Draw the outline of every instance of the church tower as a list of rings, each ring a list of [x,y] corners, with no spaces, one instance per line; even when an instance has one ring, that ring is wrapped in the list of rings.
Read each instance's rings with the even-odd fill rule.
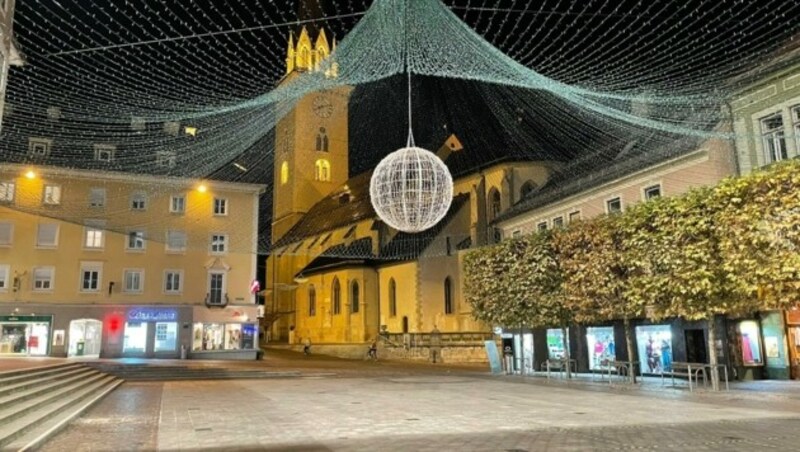
[[[273,244],[281,239],[302,217],[315,204],[333,191],[341,188],[349,177],[348,154],[348,103],[352,88],[347,85],[332,89],[322,90],[308,94],[297,102],[293,109],[278,122],[276,129],[272,238]],[[333,62],[327,62],[335,49],[335,39],[332,47],[325,31],[321,28],[314,40],[307,29],[303,27],[298,37],[290,34],[286,60],[286,74],[280,83],[287,84],[304,74],[324,71],[325,77],[338,77],[338,66]]]

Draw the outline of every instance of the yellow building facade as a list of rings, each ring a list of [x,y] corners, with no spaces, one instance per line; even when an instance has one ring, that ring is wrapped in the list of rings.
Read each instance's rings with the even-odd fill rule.
[[[0,167],[0,353],[52,356],[120,356],[179,357],[182,349],[194,358],[254,357],[258,337],[257,322],[258,312],[250,286],[256,274],[258,199],[265,186],[117,173],[5,164]]]

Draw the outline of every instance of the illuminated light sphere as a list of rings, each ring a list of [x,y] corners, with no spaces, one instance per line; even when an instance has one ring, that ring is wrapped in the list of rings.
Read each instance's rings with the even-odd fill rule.
[[[25,176],[29,179],[33,179],[36,177],[36,173],[32,170],[30,170],[26,172]]]
[[[202,184],[198,186],[197,189],[200,193],[205,193],[207,190],[207,186],[203,184]]]
[[[429,151],[416,147],[404,147],[390,154],[381,161],[373,172],[370,183],[370,193],[372,206],[379,217],[388,225],[398,230],[413,233],[423,231],[437,224],[446,214],[452,201],[453,191],[452,177],[447,167],[441,159]]]

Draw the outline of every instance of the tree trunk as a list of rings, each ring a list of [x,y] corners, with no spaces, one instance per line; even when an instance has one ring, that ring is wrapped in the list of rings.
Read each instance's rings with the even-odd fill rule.
[[[719,391],[719,370],[717,366],[718,362],[718,359],[716,347],[716,332],[714,315],[711,315],[707,321],[708,325],[708,338],[709,362],[711,369],[710,375],[712,384],[712,389],[715,391]]]
[[[635,352],[633,342],[633,329],[629,318],[625,316],[624,321],[624,328],[627,352],[630,365],[629,369],[630,373],[629,377],[632,383],[636,383],[636,369],[633,364],[635,360]]]
[[[572,377],[570,361],[570,343],[568,333],[568,327],[562,327],[562,333],[564,341],[564,357],[566,368],[566,373],[567,379],[571,379]]]

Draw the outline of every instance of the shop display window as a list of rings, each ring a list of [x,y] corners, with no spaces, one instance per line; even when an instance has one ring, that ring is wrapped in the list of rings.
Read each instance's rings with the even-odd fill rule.
[[[763,365],[763,360],[761,350],[759,324],[755,321],[743,321],[739,323],[739,331],[741,343],[741,351],[743,364],[746,366]]]
[[[236,350],[242,348],[242,337],[241,333],[242,325],[240,324],[227,324],[225,327],[225,350]]]
[[[173,322],[157,322],[155,325],[155,338],[154,351],[156,352],[175,351],[177,342],[177,323]]]
[[[564,358],[565,354],[564,337],[562,329],[547,329],[546,335],[548,350],[548,359],[560,359]]]
[[[639,360],[641,373],[657,374],[665,372],[670,372],[672,368],[672,333],[670,325],[647,325],[635,327]]]
[[[50,323],[38,322],[9,322],[7,323],[0,323],[0,354],[15,354],[37,356],[46,356],[48,353]]]
[[[605,370],[609,365],[609,361],[616,361],[616,348],[614,338],[614,327],[588,327],[586,336],[589,354],[589,368],[592,370]]]
[[[123,345],[123,353],[146,353],[146,347],[148,328],[148,322],[126,322],[125,325]]]
[[[206,323],[195,323],[193,330],[193,350],[198,351],[225,350],[254,349],[257,332],[257,327],[253,324],[232,323],[228,324]]]

